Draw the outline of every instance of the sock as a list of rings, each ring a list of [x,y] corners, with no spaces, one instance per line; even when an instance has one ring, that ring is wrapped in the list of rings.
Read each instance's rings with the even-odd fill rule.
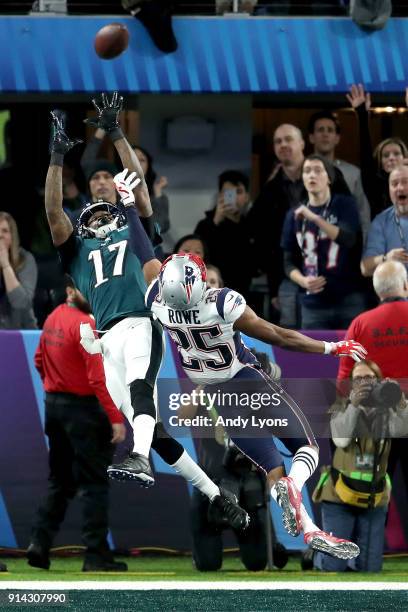
[[[212,501],[220,492],[219,488],[207,475],[193,460],[185,450],[181,456],[171,467],[187,481],[197,488]]]
[[[298,449],[293,459],[290,472],[288,476],[292,479],[298,490],[301,491],[307,479],[313,474],[317,467],[318,463],[318,451],[314,448],[307,446],[305,446]]]
[[[301,521],[303,533],[306,533],[314,531],[320,531],[319,527],[315,525],[313,521],[309,515],[308,514],[302,502],[301,507]]]
[[[134,442],[133,451],[145,456],[148,457],[151,445],[156,422],[154,418],[145,414],[140,414],[134,418],[133,423]]]

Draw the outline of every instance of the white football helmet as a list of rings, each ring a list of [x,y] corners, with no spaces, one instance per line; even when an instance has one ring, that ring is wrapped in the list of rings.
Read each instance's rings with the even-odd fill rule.
[[[207,288],[206,281],[206,268],[204,262],[199,256],[192,254],[177,255],[177,254],[169,257],[162,265],[159,277],[160,293],[166,305],[176,310],[187,310],[193,308],[200,302],[204,295]]]

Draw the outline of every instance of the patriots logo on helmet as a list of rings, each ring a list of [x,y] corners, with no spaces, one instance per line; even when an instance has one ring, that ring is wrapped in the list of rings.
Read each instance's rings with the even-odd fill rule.
[[[191,266],[185,265],[184,268],[184,278],[185,276],[184,282],[188,301],[190,301],[193,286],[196,279],[196,274],[195,276],[194,270]]]

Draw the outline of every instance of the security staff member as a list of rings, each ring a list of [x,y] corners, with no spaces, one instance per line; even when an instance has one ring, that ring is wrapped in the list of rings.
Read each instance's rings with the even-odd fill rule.
[[[27,551],[28,562],[31,566],[48,569],[50,565],[49,552],[54,538],[63,520],[70,500],[79,492],[83,506],[82,538],[86,548],[83,571],[127,571],[127,564],[114,561],[107,541],[108,527],[108,486],[107,467],[112,462],[113,444],[123,441],[126,432],[122,415],[113,402],[106,388],[101,354],[89,355],[80,344],[80,323],[88,323],[95,328],[88,303],[67,276],[66,285],[66,302],[55,309],[46,320],[35,356],[35,365],[41,376],[45,391],[45,432],[49,439],[49,477],[48,494],[38,511],[32,534],[32,539]]]

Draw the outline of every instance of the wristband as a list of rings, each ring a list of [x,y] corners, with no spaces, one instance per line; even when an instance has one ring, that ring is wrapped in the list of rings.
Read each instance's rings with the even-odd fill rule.
[[[117,140],[125,138],[122,130],[119,126],[112,129],[112,130],[108,132],[109,134],[110,139],[111,137],[112,142],[115,142]]]
[[[64,162],[64,155],[61,153],[56,152],[52,152],[51,154],[50,165],[58,166],[62,167]]]
[[[334,343],[330,342],[323,341],[324,347],[324,354],[328,355],[331,354],[333,347]]]

